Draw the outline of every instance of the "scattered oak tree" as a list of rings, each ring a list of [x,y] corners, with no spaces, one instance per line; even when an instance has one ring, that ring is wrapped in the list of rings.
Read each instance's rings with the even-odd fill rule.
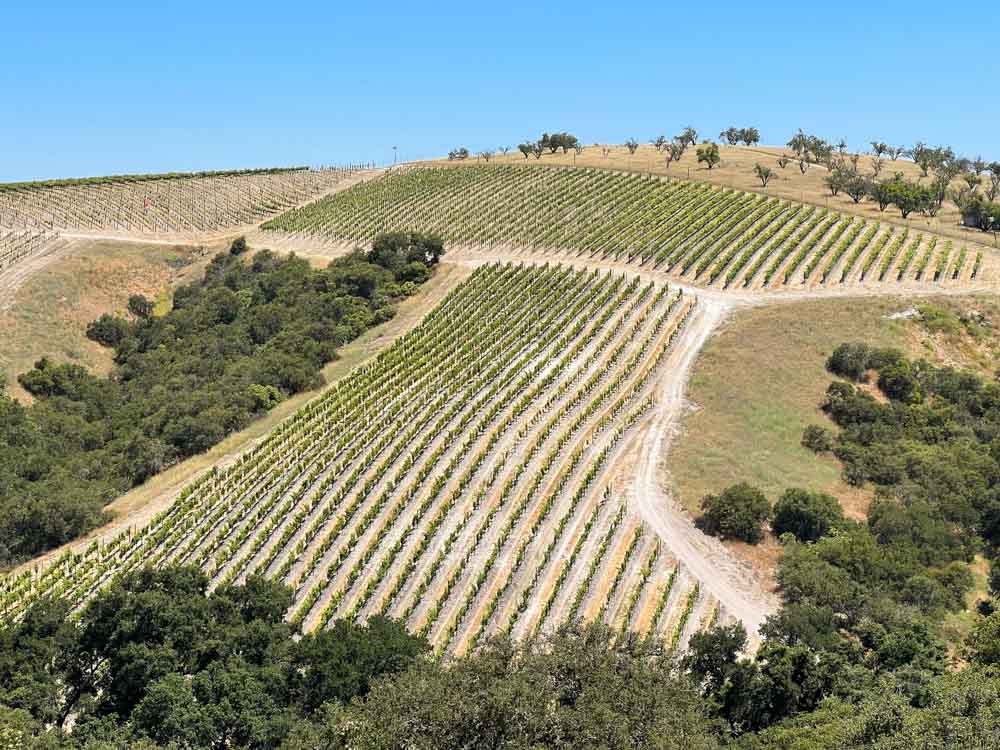
[[[785,533],[792,533],[799,542],[814,542],[825,536],[836,526],[844,522],[844,514],[838,501],[833,497],[825,493],[808,491],[803,489],[791,488],[784,492],[774,506],[771,523],[774,533],[779,536]]]
[[[763,166],[757,162],[754,167],[754,173],[760,181],[763,188],[767,187],[769,182],[775,175],[774,171],[768,167]]]
[[[723,140],[730,145],[737,145],[740,141],[740,129],[734,127],[730,127],[721,132],[719,136],[720,140]]]
[[[721,162],[721,157],[718,145],[713,143],[698,147],[696,152],[698,163],[705,163],[707,167],[710,171]]]

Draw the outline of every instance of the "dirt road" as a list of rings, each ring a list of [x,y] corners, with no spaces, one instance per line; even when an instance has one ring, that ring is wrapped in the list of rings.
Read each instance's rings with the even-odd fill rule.
[[[639,455],[635,465],[627,496],[644,520],[658,535],[684,568],[700,582],[702,589],[715,597],[726,613],[742,621],[754,641],[766,617],[777,608],[777,600],[763,590],[750,567],[740,561],[718,540],[704,534],[695,527],[692,520],[672,498],[667,489],[662,466],[672,441],[679,431],[681,419],[691,406],[685,398],[688,381],[695,361],[702,347],[735,305],[719,298],[703,298],[677,341],[663,371],[657,394],[657,405],[650,423],[639,436]]]

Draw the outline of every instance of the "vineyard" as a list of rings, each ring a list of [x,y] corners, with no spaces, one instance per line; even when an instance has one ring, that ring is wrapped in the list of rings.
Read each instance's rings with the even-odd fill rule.
[[[348,245],[367,242],[380,232],[405,229],[433,232],[452,242],[490,249],[519,249],[589,258],[622,260],[661,270],[684,282],[725,289],[770,290],[810,289],[865,284],[971,284],[988,276],[988,255],[975,245],[965,246],[900,226],[848,216],[823,208],[702,183],[592,169],[504,166],[465,166],[440,168],[416,167],[394,172],[281,215],[262,226],[276,238],[299,237]]]
[[[5,230],[0,227],[0,271],[30,256],[34,256],[47,251],[57,246],[60,242],[59,235],[51,232],[36,230]]]
[[[0,227],[87,231],[118,231],[140,233],[169,233],[200,232],[254,224],[327,191],[352,174],[353,170],[343,169],[302,170],[223,174],[215,176],[168,176],[158,179],[109,178],[102,180],[13,184],[0,189]]]
[[[152,521],[2,581],[1,616],[14,619],[38,598],[57,594],[79,605],[118,574],[146,564],[189,563],[205,569],[215,585],[261,574],[286,582],[297,592],[288,617],[308,629],[322,628],[338,617],[360,620],[378,612],[400,618],[443,653],[463,653],[496,632],[519,636],[544,631],[565,620],[601,621],[643,633],[658,632],[679,649],[696,629],[732,613],[724,611],[707,586],[672,555],[669,542],[646,525],[612,480],[615,461],[658,403],[655,388],[675,343],[699,304],[692,297],[635,276],[549,265],[487,264],[453,290],[417,328],[314,399],[231,465],[203,475]]]

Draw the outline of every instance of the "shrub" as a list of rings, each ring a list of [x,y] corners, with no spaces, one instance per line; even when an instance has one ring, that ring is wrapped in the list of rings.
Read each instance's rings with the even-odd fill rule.
[[[244,236],[240,236],[233,241],[230,247],[230,254],[234,256],[238,256],[243,254],[247,251],[248,247],[246,240]]]
[[[756,545],[763,538],[762,527],[770,515],[770,505],[761,490],[742,482],[728,488],[718,495],[706,495],[701,504],[703,515],[697,519],[697,526],[705,532],[725,539],[730,538],[739,539]]]
[[[980,664],[1000,666],[1000,610],[979,621],[970,638],[969,644],[973,661]]]
[[[87,338],[106,347],[116,348],[124,339],[130,330],[128,321],[109,314],[103,314],[102,316],[88,325],[86,331]]]
[[[878,382],[879,387],[890,399],[909,404],[919,403],[924,399],[921,387],[915,376],[909,363],[905,362],[890,364],[881,369]]]
[[[142,319],[146,319],[152,316],[154,308],[154,303],[142,295],[133,295],[128,299],[128,311],[138,318]]]
[[[804,447],[817,453],[823,453],[832,450],[833,446],[833,437],[831,432],[825,428],[815,425],[810,425],[805,428],[801,443]]]
[[[828,534],[830,530],[844,521],[843,512],[837,500],[828,494],[792,488],[785,491],[774,507],[772,525],[775,534],[791,533],[800,541],[815,541]]]
[[[861,380],[867,368],[870,349],[866,344],[858,342],[851,342],[838,345],[827,361],[826,366],[831,373],[856,381]]]

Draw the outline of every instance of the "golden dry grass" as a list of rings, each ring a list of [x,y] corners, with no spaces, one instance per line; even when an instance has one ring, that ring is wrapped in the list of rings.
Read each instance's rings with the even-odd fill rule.
[[[101,240],[88,243],[51,263],[27,280],[17,291],[14,304],[0,315],[0,367],[8,376],[9,394],[23,401],[31,398],[16,382],[17,375],[31,368],[37,359],[45,355],[56,361],[80,364],[98,374],[108,373],[112,363],[112,352],[85,338],[87,324],[104,313],[120,313],[125,310],[129,296],[136,293],[169,300],[172,287],[198,273],[208,253],[190,247]]]
[[[664,156],[651,145],[640,145],[635,154],[630,154],[624,145],[596,144],[586,147],[582,154],[569,153],[545,154],[539,161],[530,156],[527,160],[515,149],[506,155],[498,154],[492,159],[496,163],[590,167],[668,175],[679,178],[698,180],[822,206],[867,218],[911,227],[918,230],[938,233],[970,245],[995,246],[995,240],[985,233],[961,228],[958,209],[949,201],[935,219],[913,214],[904,221],[896,209],[891,207],[881,213],[877,205],[867,200],[857,205],[844,193],[832,198],[823,180],[829,171],[819,165],[812,165],[804,175],[800,172],[797,162],[793,161],[784,169],[779,168],[777,160],[783,153],[791,155],[790,149],[771,146],[748,147],[720,145],[722,163],[710,170],[697,162],[696,147],[689,147],[681,160],[667,167]],[[880,178],[888,178],[896,171],[911,179],[917,179],[922,171],[913,161],[901,159],[894,162],[885,157]],[[772,168],[776,174],[765,190],[752,171],[757,163]],[[866,174],[872,173],[872,157],[863,154],[859,160],[859,169]]]

